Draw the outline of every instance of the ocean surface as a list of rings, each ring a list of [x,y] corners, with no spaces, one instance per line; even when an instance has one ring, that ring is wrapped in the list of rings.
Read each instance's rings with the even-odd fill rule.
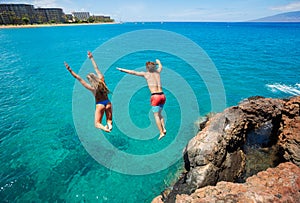
[[[128,23],[120,24],[12,29],[0,29],[0,121],[0,201],[5,202],[64,202],[149,202],[175,181],[183,167],[183,160],[179,159],[168,167],[163,167],[159,170],[136,174],[130,170],[142,166],[144,161],[127,163],[108,153],[103,157],[104,163],[99,162],[85,147],[90,138],[81,139],[80,131],[86,128],[75,120],[87,121],[92,131],[99,134],[89,136],[96,139],[105,140],[110,143],[119,151],[130,154],[144,155],[157,153],[171,145],[183,128],[186,137],[191,138],[197,131],[195,118],[180,120],[183,113],[191,114],[198,109],[197,116],[201,118],[213,110],[211,98],[222,97],[219,101],[225,101],[225,105],[218,110],[237,104],[242,100],[252,96],[282,98],[300,95],[300,24],[292,23],[165,23]],[[112,92],[110,98],[114,106],[114,127],[110,135],[93,128],[93,117],[94,105],[92,95],[81,87],[64,67],[64,60],[85,79],[83,68],[88,62],[87,49],[96,54],[99,47],[122,34],[149,29],[150,33],[156,30],[172,32],[190,40],[205,51],[217,70],[217,80],[222,83],[225,95],[215,95],[203,77],[198,75],[194,67],[180,57],[160,50],[144,50],[128,54],[116,59],[110,67],[106,67],[105,78],[108,86]],[[143,68],[146,61],[153,61],[157,58],[163,62],[162,82],[167,99],[163,114],[166,118],[167,136],[161,140],[157,140],[158,132],[154,124],[149,101],[149,93],[144,80],[118,72],[115,68],[119,66],[130,69]],[[102,57],[108,57],[131,46],[125,42],[108,50]],[[128,173],[106,165],[108,161],[121,165],[129,164]],[[184,104],[192,100],[184,85],[190,86],[197,101],[196,106]],[[78,92],[87,98],[86,102],[73,100]],[[140,130],[146,128],[153,135],[144,134],[136,135]],[[103,70],[101,56],[97,55],[98,66]],[[195,54],[184,49],[181,52],[191,57]],[[179,42],[170,38],[169,43],[176,47]],[[123,99],[129,103],[123,107],[117,104]],[[137,88],[129,98],[131,88]],[[136,41],[142,42],[143,38],[136,37]],[[83,103],[90,107],[80,108]],[[120,85],[121,81],[125,76],[126,81]],[[183,148],[178,148],[178,153],[182,152]],[[166,157],[162,157],[162,165]],[[159,155],[156,161],[160,163]]]

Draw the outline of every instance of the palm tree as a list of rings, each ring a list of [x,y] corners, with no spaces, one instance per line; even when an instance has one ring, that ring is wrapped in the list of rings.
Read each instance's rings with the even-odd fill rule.
[[[31,20],[27,17],[22,17],[22,22],[27,25],[30,21]]]

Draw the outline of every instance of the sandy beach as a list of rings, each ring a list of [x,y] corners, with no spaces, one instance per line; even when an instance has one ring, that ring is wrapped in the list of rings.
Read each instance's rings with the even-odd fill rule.
[[[15,28],[32,28],[45,27],[68,26],[74,26],[91,25],[98,25],[102,24],[100,25],[109,24],[119,24],[115,22],[109,22],[107,23],[74,23],[70,24],[66,23],[58,24],[38,24],[22,25],[0,25],[0,29]]]

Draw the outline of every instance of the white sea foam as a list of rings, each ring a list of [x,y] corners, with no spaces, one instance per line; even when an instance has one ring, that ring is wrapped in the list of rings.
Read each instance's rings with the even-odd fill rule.
[[[276,92],[280,91],[285,93],[288,94],[295,96],[296,96],[300,95],[300,84],[290,85],[288,85],[276,83],[274,84],[269,84],[265,85],[273,92]]]

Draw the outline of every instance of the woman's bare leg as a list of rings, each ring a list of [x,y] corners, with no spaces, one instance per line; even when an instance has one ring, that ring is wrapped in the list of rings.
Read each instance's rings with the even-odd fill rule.
[[[107,121],[107,125],[109,130],[112,130],[112,105],[113,104],[109,103],[106,105],[105,112]]]
[[[107,127],[108,126],[104,126],[103,127],[102,122],[103,115],[105,111],[105,106],[100,104],[98,104],[97,106],[96,104],[95,117],[95,127],[105,131],[107,132],[111,132],[110,131]]]

